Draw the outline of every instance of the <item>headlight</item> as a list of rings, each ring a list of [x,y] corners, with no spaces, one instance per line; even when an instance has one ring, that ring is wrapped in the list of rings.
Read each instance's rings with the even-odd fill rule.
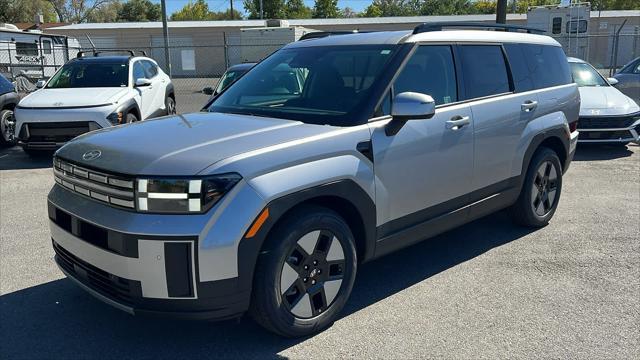
[[[107,120],[113,125],[123,124],[123,113],[121,112],[114,112],[107,116]]]
[[[236,184],[241,179],[240,175],[233,173],[195,179],[137,179],[136,196],[137,209],[142,212],[159,213],[199,213],[206,212]]]

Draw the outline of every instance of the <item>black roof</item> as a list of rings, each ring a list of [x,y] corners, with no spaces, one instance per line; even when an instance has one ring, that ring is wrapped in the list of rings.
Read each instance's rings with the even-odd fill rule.
[[[95,63],[118,63],[127,64],[131,57],[122,55],[123,56],[90,56],[75,58],[70,61],[77,61]]]

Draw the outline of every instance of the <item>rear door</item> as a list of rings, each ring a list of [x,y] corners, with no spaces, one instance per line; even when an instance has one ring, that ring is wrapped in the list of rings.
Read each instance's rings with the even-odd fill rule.
[[[470,189],[476,191],[471,200],[476,201],[509,187],[515,153],[525,126],[535,115],[538,104],[538,98],[535,92],[515,93],[513,75],[509,68],[505,52],[501,44],[476,44],[472,45],[458,45],[458,51],[463,68],[464,90],[465,100],[469,101],[474,121],[474,171],[472,185]],[[526,64],[514,60],[514,65],[519,66]],[[532,80],[525,78],[517,80],[524,83]]]
[[[376,113],[380,120],[371,123],[372,141],[375,162],[377,214],[380,236],[384,238],[429,220],[465,205],[473,166],[473,125],[469,105],[458,103],[459,97],[452,45],[420,45],[414,52],[398,76],[389,93]],[[380,122],[385,123],[391,110],[392,96],[403,92],[416,92],[431,95],[436,103],[436,114],[430,119],[409,120],[395,135],[388,136]],[[451,126],[451,120],[466,119],[467,123],[458,127]]]

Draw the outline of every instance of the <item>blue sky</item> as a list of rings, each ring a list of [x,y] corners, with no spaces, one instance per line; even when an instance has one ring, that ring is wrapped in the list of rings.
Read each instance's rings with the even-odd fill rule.
[[[356,11],[361,11],[367,7],[373,0],[339,0],[338,3],[339,8],[350,7]],[[229,0],[206,0],[209,6],[209,9],[215,11],[221,11],[229,9]],[[167,12],[170,16],[170,14],[182,8],[190,0],[166,0]],[[243,4],[243,0],[234,0],[234,9],[244,12]],[[314,4],[314,0],[304,0],[305,4],[311,8]],[[160,3],[160,0],[151,0],[156,3]]]

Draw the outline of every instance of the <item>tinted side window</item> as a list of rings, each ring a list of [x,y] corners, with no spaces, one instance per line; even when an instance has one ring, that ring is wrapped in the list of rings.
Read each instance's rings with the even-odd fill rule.
[[[572,82],[571,74],[567,60],[562,48],[554,46],[549,46],[525,44],[519,46],[521,46],[536,88],[543,88],[567,84]]]
[[[147,77],[148,78],[152,78],[156,76],[158,72],[157,67],[155,64],[149,61],[145,60],[146,61],[142,61]]]
[[[516,92],[523,92],[535,89],[533,79],[520,44],[505,44],[504,47],[505,48],[512,75],[514,86]]]
[[[465,91],[467,99],[470,99],[510,92],[509,79],[503,53],[501,47],[496,45],[464,45],[460,47],[461,62],[463,67]]]
[[[394,85],[394,94],[405,92],[416,92],[430,95],[435,101],[437,105],[450,103],[458,100],[455,67],[452,54],[451,47],[438,45],[434,46],[420,46],[411,57],[397,78]]]
[[[14,87],[13,84],[6,79],[5,80],[4,76],[0,75],[0,94],[4,94],[9,92],[13,92],[14,91]]]
[[[142,78],[146,78],[146,74],[141,61],[138,61],[134,63],[133,70],[133,81],[135,82],[137,79]]]

